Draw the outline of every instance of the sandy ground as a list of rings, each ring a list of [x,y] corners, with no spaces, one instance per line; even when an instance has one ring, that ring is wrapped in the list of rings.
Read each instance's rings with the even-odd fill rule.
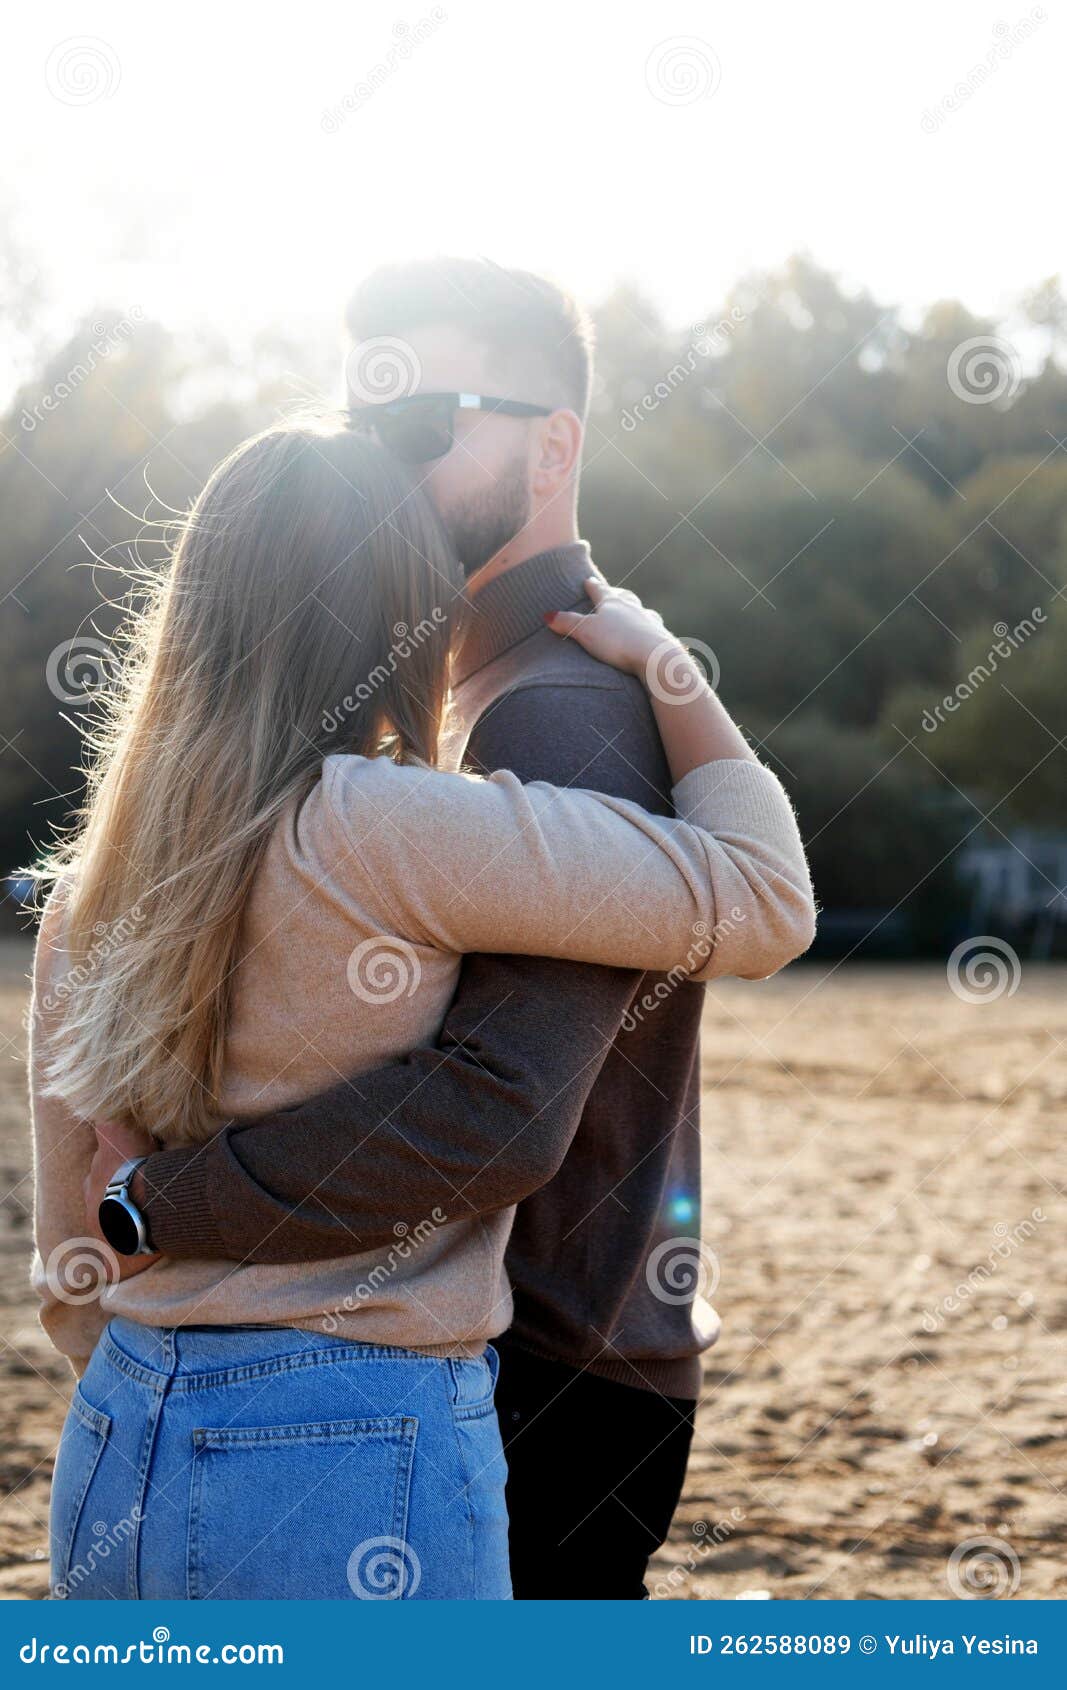
[[[685,1599],[763,1592],[774,1598],[949,1597],[962,1591],[1036,1598],[1067,1595],[1067,1263],[1062,1138],[1067,1079],[1064,1008],[1067,971],[1024,964],[1017,992],[994,1001],[966,1003],[950,991],[943,968],[798,967],[770,984],[733,983],[708,993],[705,1047],[705,1231],[725,1333],[709,1358],[686,1497],[651,1577],[655,1597]],[[67,1372],[38,1333],[26,1284],[29,1232],[28,1132],[20,1061],[27,947],[0,943],[0,1146],[2,1343],[0,1361],[0,1596],[41,1596],[46,1590],[47,1497],[51,1462],[66,1406]]]

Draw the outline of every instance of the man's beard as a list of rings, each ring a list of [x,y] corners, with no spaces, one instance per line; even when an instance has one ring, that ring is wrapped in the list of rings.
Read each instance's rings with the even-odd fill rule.
[[[445,521],[465,575],[469,579],[517,535],[527,522],[529,515],[529,497],[526,479],[526,466],[524,461],[515,465],[491,488],[470,496],[445,514]]]

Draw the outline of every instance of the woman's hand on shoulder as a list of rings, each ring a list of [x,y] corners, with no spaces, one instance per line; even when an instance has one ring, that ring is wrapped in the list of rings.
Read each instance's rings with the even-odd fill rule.
[[[585,581],[585,590],[594,607],[592,612],[559,611],[545,616],[546,626],[559,636],[572,639],[599,660],[621,671],[647,681],[650,666],[658,668],[672,648],[684,655],[684,646],[670,634],[658,613],[644,606],[635,594],[625,589],[616,588],[595,577]]]

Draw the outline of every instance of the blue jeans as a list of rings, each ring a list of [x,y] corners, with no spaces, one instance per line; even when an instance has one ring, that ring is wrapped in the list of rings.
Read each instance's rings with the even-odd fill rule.
[[[116,1318],[106,1329],[75,1392],[57,1456],[50,1513],[53,1596],[69,1599],[510,1599],[504,1459],[493,1399],[497,1362],[494,1350],[475,1360],[433,1358],[403,1349],[364,1345],[288,1328],[153,1328]]]

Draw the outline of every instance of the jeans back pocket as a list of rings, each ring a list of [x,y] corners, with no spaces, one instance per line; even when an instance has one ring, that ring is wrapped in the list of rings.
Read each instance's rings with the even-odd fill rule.
[[[50,1507],[50,1525],[51,1593],[54,1599],[66,1599],[89,1577],[93,1569],[72,1564],[72,1550],[88,1491],[110,1433],[111,1418],[88,1403],[77,1384],[63,1429],[53,1477]]]
[[[290,1426],[200,1428],[194,1431],[189,1524],[188,1588],[191,1599],[401,1599],[413,1595],[419,1576],[418,1562],[406,1542],[409,1487],[418,1423],[413,1416],[334,1421]]]

